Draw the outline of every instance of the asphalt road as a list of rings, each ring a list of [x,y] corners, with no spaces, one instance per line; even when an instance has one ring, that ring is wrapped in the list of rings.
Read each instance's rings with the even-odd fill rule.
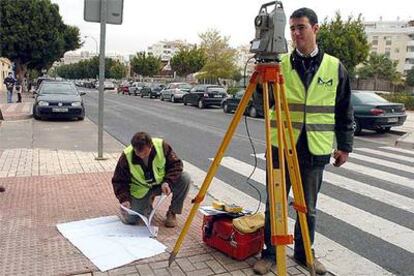
[[[401,133],[393,132],[379,135],[374,132],[365,132],[364,135],[355,139],[355,155],[351,157],[348,167],[338,169],[328,166],[326,175],[327,179],[322,186],[318,214],[318,223],[317,232],[340,246],[362,258],[386,271],[399,275],[414,275],[414,267],[411,263],[414,259],[414,170],[410,170],[414,165],[414,152],[396,150],[392,146]],[[196,107],[150,99],[116,94],[112,92],[105,92],[104,129],[126,146],[133,134],[138,131],[145,131],[156,137],[162,137],[168,141],[181,158],[202,170],[207,171],[232,118],[232,114],[224,114],[222,110],[216,107],[200,110]],[[256,190],[246,184],[246,176],[250,167],[256,163],[252,156],[253,150],[246,131],[246,125],[243,119],[238,128],[230,146],[225,155],[231,161],[235,159],[242,162],[238,167],[234,167],[237,162],[229,162],[228,166],[221,167],[216,177],[244,193],[257,200],[265,201],[265,186],[259,181],[264,174],[265,164],[261,159],[257,161],[260,176],[249,181],[260,191],[261,197]],[[263,119],[246,118],[248,128],[256,153],[262,154],[265,150]],[[85,98],[86,114],[92,121],[97,122],[97,101],[98,95],[96,90],[88,90]],[[351,260],[338,259],[345,267]],[[358,271],[349,271],[350,275],[359,275]],[[291,211],[288,216],[294,218],[295,214]]]

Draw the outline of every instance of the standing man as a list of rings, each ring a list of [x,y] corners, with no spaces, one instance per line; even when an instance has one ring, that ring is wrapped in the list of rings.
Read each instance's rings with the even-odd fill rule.
[[[174,227],[177,225],[176,218],[176,214],[181,214],[184,201],[189,189],[190,181],[189,173],[183,172],[183,164],[169,144],[162,139],[158,138],[151,138],[150,135],[144,132],[138,132],[131,138],[131,145],[125,148],[117,164],[112,181],[115,194],[121,204],[126,207],[147,216],[152,212],[152,204],[154,197],[163,193],[167,195],[172,194],[171,204],[167,213],[165,223],[165,227]],[[135,224],[139,221],[139,216],[129,215],[121,209],[121,221],[127,224]]]
[[[6,85],[7,93],[7,103],[12,103],[12,101],[13,89],[16,81],[15,80],[12,75],[12,72],[9,72],[7,77],[4,80],[4,84]]]
[[[306,8],[301,8],[292,13],[289,20],[291,35],[295,48],[292,53],[281,57],[281,69],[285,79],[286,93],[291,113],[294,136],[296,140],[296,147],[299,158],[299,164],[305,198],[308,211],[307,216],[311,242],[313,244],[315,234],[317,197],[321,186],[325,165],[329,163],[334,142],[336,137],[336,149],[333,154],[335,168],[347,162],[348,154],[352,151],[353,137],[353,112],[350,100],[351,94],[348,74],[345,68],[338,59],[323,52],[316,43],[316,38],[319,28],[317,16],[313,10]],[[266,203],[265,238],[266,249],[262,251],[262,258],[254,264],[254,271],[259,274],[267,274],[275,260],[275,249],[271,242],[270,213],[268,199]],[[299,222],[297,219],[295,226],[294,237],[294,259],[301,264],[306,265],[306,260]],[[274,167],[278,168],[277,141],[277,128],[271,127],[273,161]],[[327,272],[323,264],[315,258],[315,269],[317,274],[322,275]],[[291,184],[287,173],[286,182],[288,194]],[[275,120],[275,113],[271,112],[271,120]]]

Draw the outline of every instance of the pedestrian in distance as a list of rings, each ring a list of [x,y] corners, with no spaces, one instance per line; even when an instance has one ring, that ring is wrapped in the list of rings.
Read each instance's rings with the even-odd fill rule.
[[[171,205],[169,207],[164,224],[167,228],[177,226],[176,215],[182,213],[183,204],[188,192],[191,180],[189,174],[183,171],[183,163],[178,157],[172,148],[167,142],[160,138],[153,138],[148,134],[144,132],[138,132],[132,137],[130,145],[124,149],[116,167],[112,181],[114,192],[118,200],[123,206],[141,214],[147,216],[151,213],[154,197],[163,194],[168,195],[172,193]],[[128,214],[121,208],[121,221],[127,224],[135,224],[139,222],[139,217]]]
[[[350,100],[351,94],[349,78],[347,71],[340,61],[335,57],[323,52],[317,45],[316,40],[319,28],[316,12],[308,8],[302,8],[293,12],[289,19],[290,31],[295,48],[292,53],[281,56],[281,70],[285,80],[286,95],[292,117],[293,134],[295,138],[303,189],[308,212],[307,220],[311,242],[313,245],[315,235],[317,198],[321,187],[324,168],[330,161],[335,138],[336,138],[336,148],[333,154],[334,166],[338,167],[346,162],[353,145],[353,112]],[[265,240],[266,248],[262,252],[261,259],[254,264],[254,271],[259,274],[265,274],[269,272],[276,259],[275,247],[271,243],[270,215],[269,202],[267,198],[265,216]],[[297,218],[294,231],[294,258],[298,263],[306,265],[305,251],[298,219]],[[275,126],[271,126],[273,164],[274,168],[278,168],[277,130]],[[319,260],[315,259],[315,272],[321,276],[327,272],[325,267]],[[287,171],[286,176],[286,186],[288,195],[291,185]],[[263,96],[259,88],[255,96],[259,99]],[[271,110],[270,118],[275,121],[275,114]],[[274,102],[273,96],[269,103],[273,106]]]
[[[22,102],[22,86],[19,80],[17,80],[15,85],[15,89],[17,96],[17,101],[15,102],[20,103]]]
[[[6,85],[7,95],[7,103],[13,103],[12,98],[14,86],[16,81],[15,80],[13,77],[12,72],[9,72],[7,77],[5,78],[3,83]]]

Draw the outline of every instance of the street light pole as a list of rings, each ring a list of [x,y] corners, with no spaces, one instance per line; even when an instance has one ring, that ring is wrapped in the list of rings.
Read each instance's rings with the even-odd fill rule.
[[[98,160],[104,160],[103,153],[103,134],[104,100],[104,89],[105,67],[105,49],[106,27],[107,5],[107,0],[101,0],[100,19],[100,44],[99,67],[99,83],[98,106],[98,156],[95,158]]]
[[[96,39],[97,38],[95,38],[92,36],[85,35],[84,38],[89,38],[93,39],[95,43],[96,48],[95,52],[97,56],[98,54],[98,43]]]

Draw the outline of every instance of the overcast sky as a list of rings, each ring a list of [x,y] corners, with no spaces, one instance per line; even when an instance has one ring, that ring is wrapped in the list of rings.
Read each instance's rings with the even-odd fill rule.
[[[124,0],[123,19],[122,25],[107,25],[106,52],[126,55],[145,50],[152,44],[164,39],[171,40],[180,39],[192,43],[199,43],[199,34],[213,28],[217,29],[222,35],[230,36],[230,44],[234,47],[247,44],[254,38],[254,28],[253,21],[259,10],[261,5],[271,1],[251,0]],[[366,21],[379,20],[380,16],[384,20],[410,20],[414,19],[414,0],[395,0],[391,1],[377,0],[343,0],[339,1],[329,0],[290,0],[282,1],[287,18],[296,8],[307,7],[314,9],[321,23],[325,17],[332,18],[337,10],[344,17],[351,15],[355,17],[361,13]],[[78,26],[82,37],[86,35],[94,37],[99,42],[99,23],[85,22],[83,18],[84,6],[84,0],[51,0],[59,5],[61,14],[66,24]],[[96,45],[92,38],[82,38],[85,42],[82,50],[95,51]],[[285,36],[289,39],[289,33]]]

